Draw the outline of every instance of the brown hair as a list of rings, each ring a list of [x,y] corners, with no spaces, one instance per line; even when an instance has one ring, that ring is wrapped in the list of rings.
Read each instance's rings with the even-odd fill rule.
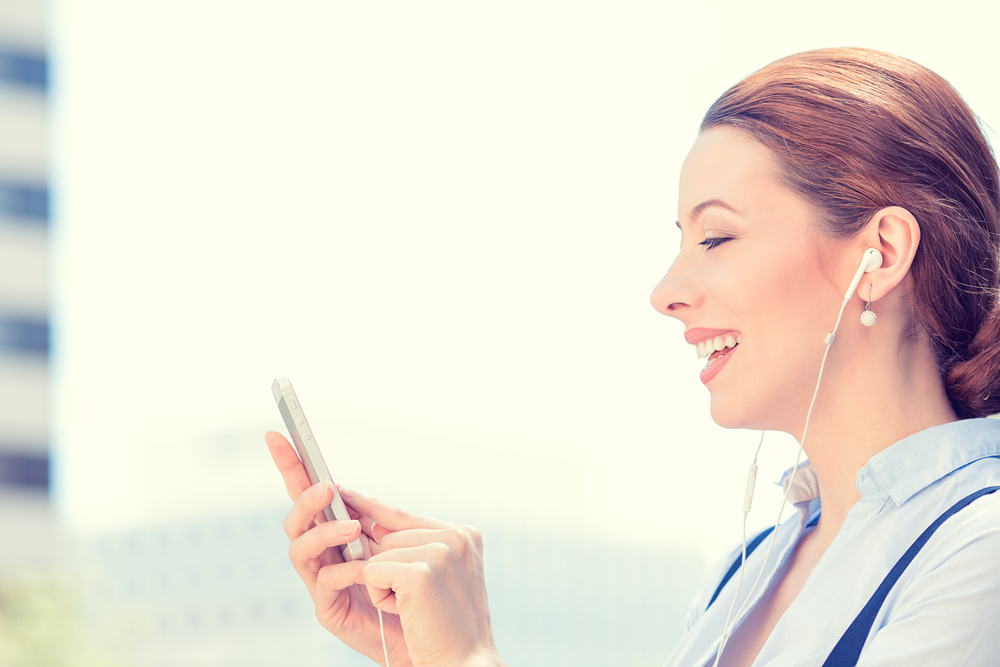
[[[986,416],[1000,412],[1000,307],[998,303],[998,263],[1000,259],[1000,180],[996,160],[975,115],[946,80],[912,61],[876,51],[846,48],[811,51],[781,59],[759,70],[725,92],[706,113],[701,129],[727,124],[747,132],[776,154],[788,185],[809,200],[823,216],[827,233],[844,238],[856,235],[879,209],[896,204],[912,212],[921,227],[921,241],[912,265],[914,324],[927,333],[936,352],[951,404],[959,418]]]

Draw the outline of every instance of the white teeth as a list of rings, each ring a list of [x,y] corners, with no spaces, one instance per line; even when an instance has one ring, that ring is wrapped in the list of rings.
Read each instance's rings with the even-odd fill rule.
[[[742,334],[734,335],[728,334],[724,336],[719,336],[699,342],[696,346],[697,352],[698,359],[709,357],[713,352],[735,347],[742,341]],[[706,365],[713,363],[716,360],[712,359]]]

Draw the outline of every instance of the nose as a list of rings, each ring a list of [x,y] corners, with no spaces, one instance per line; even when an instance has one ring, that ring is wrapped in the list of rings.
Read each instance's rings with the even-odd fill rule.
[[[681,252],[674,261],[664,276],[655,287],[650,298],[651,303],[656,310],[663,314],[683,320],[686,314],[703,303],[703,291],[694,278],[691,267],[687,266],[686,253]]]

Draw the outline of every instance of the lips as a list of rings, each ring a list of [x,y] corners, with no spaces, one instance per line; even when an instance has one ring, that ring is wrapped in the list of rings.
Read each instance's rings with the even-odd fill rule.
[[[709,356],[704,367],[700,373],[700,378],[703,383],[707,385],[707,383],[720,373],[722,369],[733,356],[739,345],[730,348],[726,348],[712,352]]]

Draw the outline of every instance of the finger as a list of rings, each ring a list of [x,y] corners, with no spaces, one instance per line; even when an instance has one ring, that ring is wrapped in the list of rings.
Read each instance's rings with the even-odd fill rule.
[[[392,587],[394,583],[398,585],[411,581],[415,575],[412,571],[416,566],[411,563],[373,563],[369,559],[362,572],[362,582],[373,605],[384,612],[395,614],[399,614],[396,595]]]
[[[383,551],[387,550],[421,546],[432,543],[442,543],[454,547],[467,542],[460,529],[455,526],[443,529],[414,529],[401,531],[387,532],[379,543]],[[377,527],[376,532],[381,528]]]
[[[362,515],[349,509],[349,513],[352,518],[356,519],[360,522],[362,530],[371,540],[374,545],[379,545],[384,536],[393,532],[376,523],[370,518]]]
[[[322,523],[307,531],[299,537],[293,540],[289,548],[289,557],[298,570],[298,564],[315,559],[322,555],[327,549],[346,544],[360,535],[360,524],[355,521],[334,521]]]
[[[347,508],[349,516],[353,520],[359,521],[362,529],[362,541],[365,552],[368,556],[382,552],[381,548],[373,535],[373,531],[377,531],[380,540],[384,534],[390,532],[382,527],[378,526],[369,518],[362,515],[345,504]],[[338,485],[338,489],[343,488]]]
[[[374,539],[362,531],[361,539],[366,553],[366,558],[379,554],[382,550],[380,546],[376,543]]]
[[[364,582],[372,603],[385,612],[399,613],[397,603],[400,595],[404,596],[418,587],[422,579],[426,582],[427,572],[425,560],[414,554],[413,560],[403,561],[381,561],[369,560],[363,570]]]
[[[346,487],[340,487],[341,496],[353,509],[377,523],[382,527],[390,531],[418,528],[444,528],[448,526],[446,522],[408,512],[377,499]]]
[[[366,561],[350,561],[350,562],[334,564],[325,566],[318,571],[316,579],[314,598],[317,610],[328,610],[336,604],[338,597],[343,590],[354,584],[364,585],[363,573]]]
[[[451,553],[451,548],[447,544],[440,542],[432,542],[416,546],[385,550],[380,554],[371,558],[366,562],[370,564],[393,562],[400,563],[418,563],[427,564],[437,567],[441,565]]]
[[[333,487],[329,481],[322,481],[304,491],[297,497],[293,506],[286,518],[283,526],[287,536],[291,540],[295,540],[313,526],[313,522],[324,507],[328,506],[333,498]]]
[[[370,518],[363,515],[346,504],[345,498],[345,506],[351,519],[360,520],[363,533],[370,538],[371,544],[377,547],[384,536],[389,533],[393,532],[383,526],[379,525]],[[338,484],[337,487],[343,498],[343,486]],[[348,489],[349,494],[352,490]]]
[[[310,487],[311,483],[305,470],[294,449],[284,436],[274,431],[267,431],[265,435],[265,440],[274,461],[285,483],[287,492],[293,501],[306,489]]]
[[[388,535],[393,534],[394,531],[391,531],[376,523],[373,522],[369,529],[369,533],[374,541],[381,547],[383,539]]]

